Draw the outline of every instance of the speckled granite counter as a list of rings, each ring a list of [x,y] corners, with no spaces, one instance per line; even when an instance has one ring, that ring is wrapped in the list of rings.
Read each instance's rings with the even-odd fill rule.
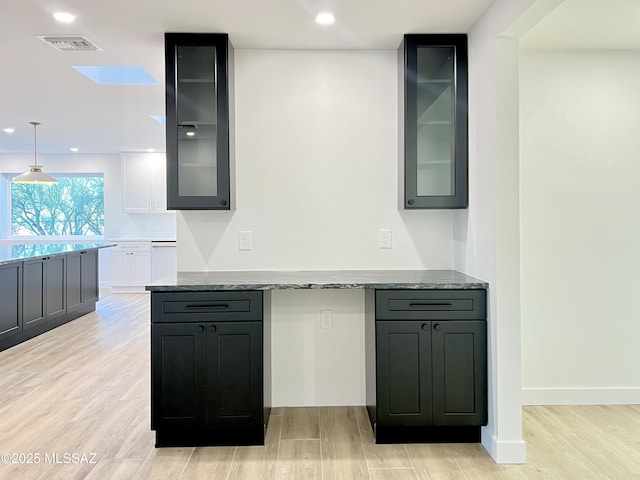
[[[263,290],[286,289],[355,289],[359,288],[376,289],[483,289],[488,288],[488,283],[453,270],[357,270],[315,271],[284,271],[256,271],[178,272],[177,278],[159,282],[146,286],[146,290],[154,292],[225,290]]]
[[[65,243],[56,244],[40,243],[35,243],[31,244],[17,244],[0,246],[0,265],[6,264],[12,262],[33,258],[63,254],[80,251],[110,247],[116,245],[112,243],[81,244]]]

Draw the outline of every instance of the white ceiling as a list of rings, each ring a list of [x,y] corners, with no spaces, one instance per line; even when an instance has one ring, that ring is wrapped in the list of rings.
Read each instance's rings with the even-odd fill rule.
[[[607,50],[626,49],[640,50],[640,0],[564,0],[529,32],[520,38],[520,47],[525,48],[550,49],[603,49]]]
[[[164,126],[148,116],[154,114],[164,114],[164,67],[163,32],[227,32],[236,49],[396,49],[404,33],[467,32],[495,0],[117,0],[99,1],[73,0],[15,0],[6,2],[0,18],[0,152],[33,152],[33,131],[28,121],[42,121],[38,131],[38,153],[67,153],[73,145],[85,153],[113,153],[123,151],[164,150]],[[605,34],[627,42],[635,38],[634,48],[640,48],[639,28],[631,28],[631,22],[640,23],[640,0],[566,0],[525,37],[527,47],[595,43]],[[155,86],[115,86],[97,85],[73,69],[72,65],[142,66],[160,83]],[[60,52],[38,40],[35,35],[83,34],[102,48],[100,52]],[[317,12],[327,7],[335,13],[336,25],[329,27],[317,26],[313,20]],[[77,14],[76,23],[66,25],[56,22],[50,14],[58,9]],[[4,127],[16,127],[12,135],[1,132]]]

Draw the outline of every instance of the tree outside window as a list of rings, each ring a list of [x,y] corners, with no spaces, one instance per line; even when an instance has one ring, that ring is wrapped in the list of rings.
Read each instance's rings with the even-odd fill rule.
[[[103,175],[56,176],[59,182],[53,185],[31,184],[11,184],[11,231],[13,236],[104,236],[104,180]]]

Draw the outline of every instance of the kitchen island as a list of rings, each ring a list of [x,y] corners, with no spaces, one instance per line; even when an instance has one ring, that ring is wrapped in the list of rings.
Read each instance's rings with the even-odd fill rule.
[[[95,310],[95,305],[99,297],[98,290],[98,249],[113,246],[109,244],[37,244],[17,244],[0,246],[0,351],[4,350]]]
[[[366,403],[377,443],[416,441],[480,441],[480,426],[487,424],[486,295],[487,283],[453,270],[345,270],[340,271],[267,271],[179,272],[174,279],[146,286],[151,293],[151,374],[152,381],[151,428],[156,431],[156,446],[243,444],[262,444],[271,406],[271,291],[285,289],[365,289],[365,331]]]

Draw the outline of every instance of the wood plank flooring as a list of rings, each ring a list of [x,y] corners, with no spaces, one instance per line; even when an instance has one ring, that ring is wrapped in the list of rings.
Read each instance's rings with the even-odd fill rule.
[[[524,407],[524,431],[529,461],[524,465],[497,465],[479,444],[437,444],[375,445],[364,407],[274,408],[264,447],[154,448],[154,433],[150,430],[149,341],[149,296],[141,295],[104,295],[96,312],[0,353],[0,454],[5,454],[0,465],[0,479],[101,479],[341,480],[382,480],[585,479],[640,480],[640,406]]]

